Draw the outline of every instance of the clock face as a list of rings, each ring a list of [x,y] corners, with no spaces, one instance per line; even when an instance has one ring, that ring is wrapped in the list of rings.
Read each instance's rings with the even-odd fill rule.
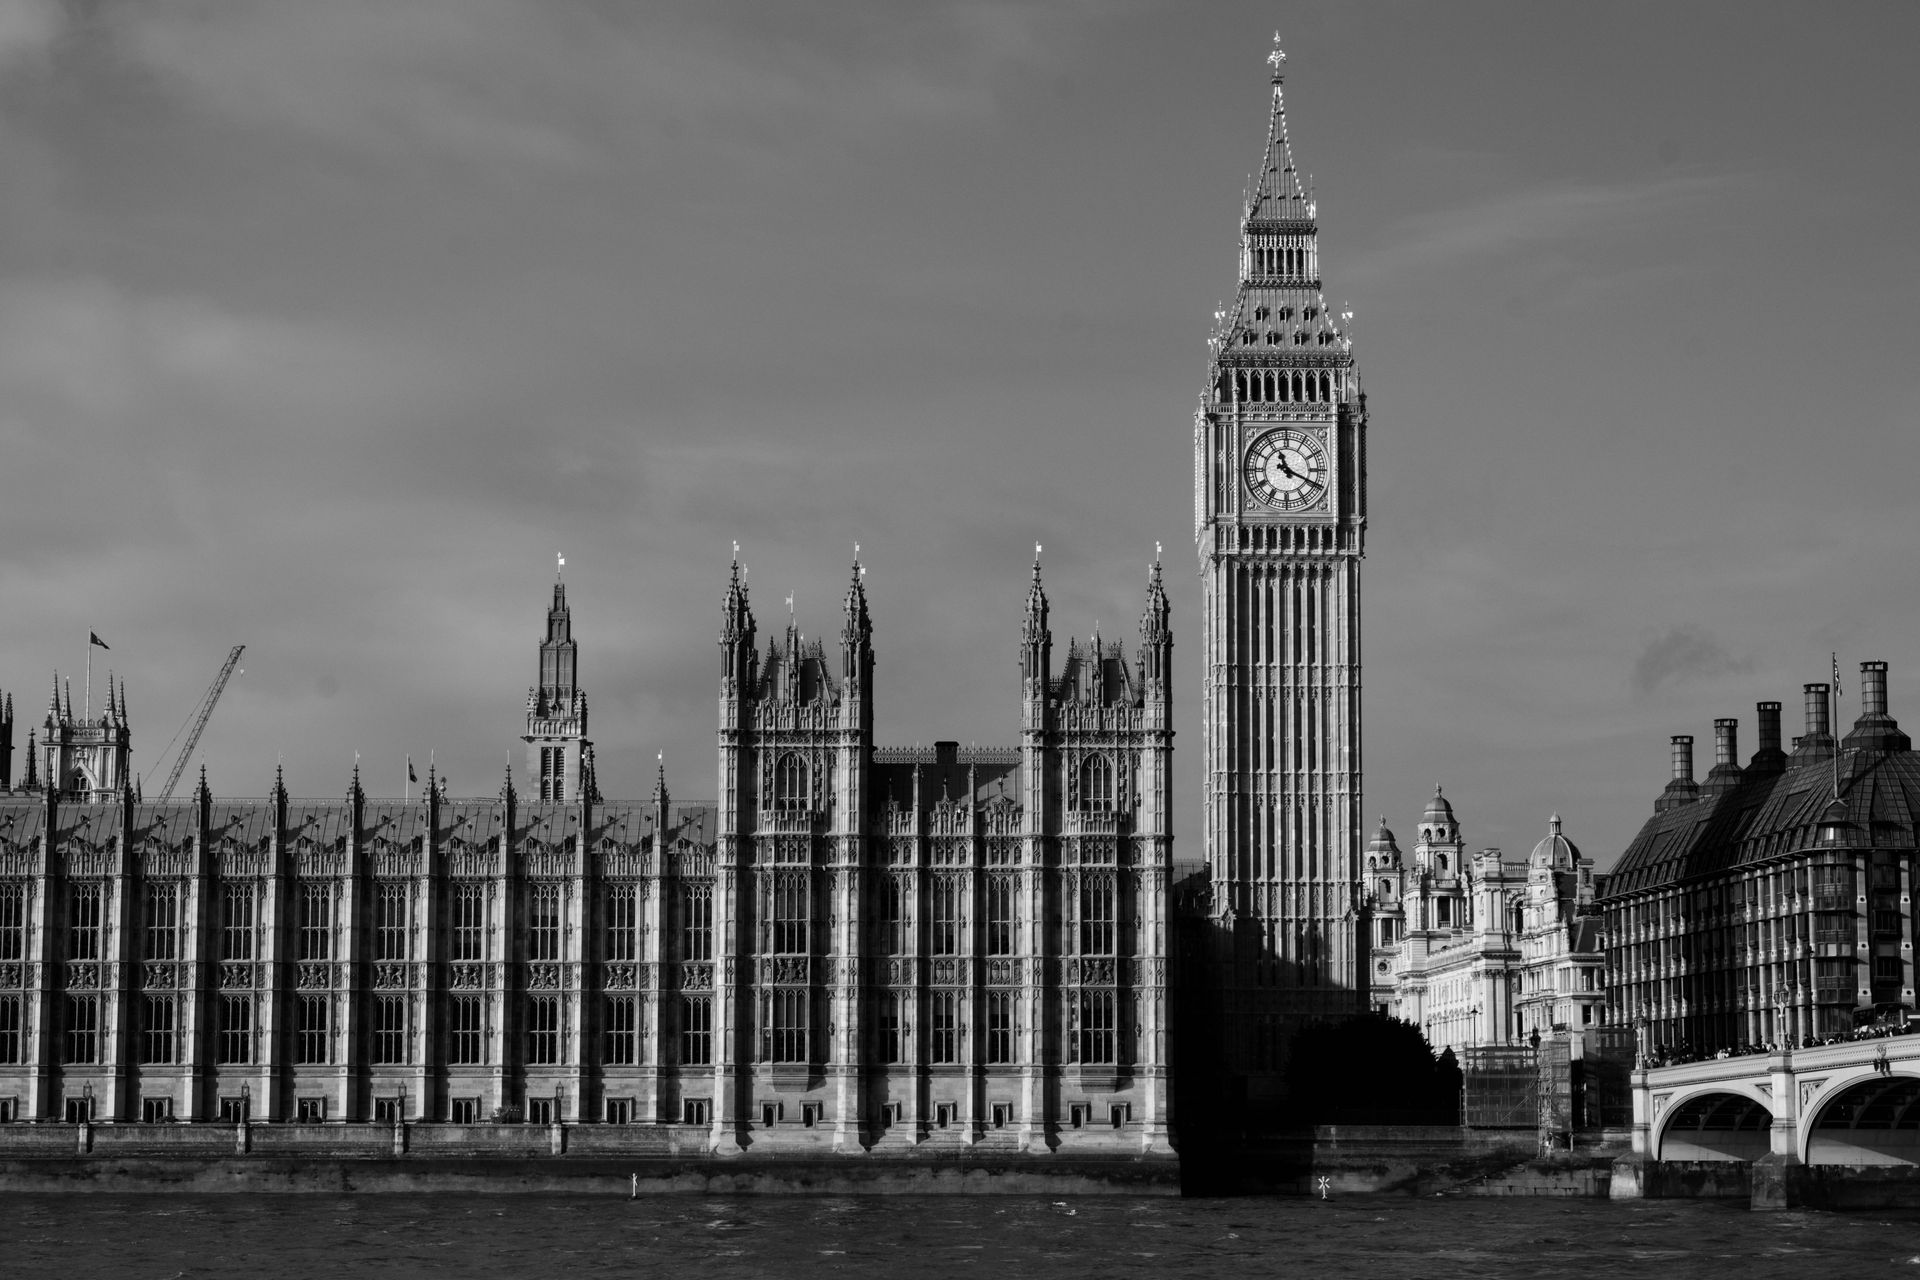
[[[1285,511],[1305,510],[1320,502],[1326,491],[1328,466],[1324,447],[1313,434],[1293,429],[1279,429],[1266,433],[1257,439],[1247,453],[1244,472],[1249,491],[1259,503]]]

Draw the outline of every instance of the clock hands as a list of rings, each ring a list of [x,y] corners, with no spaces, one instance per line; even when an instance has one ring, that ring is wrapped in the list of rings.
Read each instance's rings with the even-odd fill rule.
[[[1284,454],[1276,453],[1273,457],[1283,474],[1293,479],[1309,483],[1314,482],[1314,477],[1292,470]],[[1307,465],[1303,461],[1303,466]]]

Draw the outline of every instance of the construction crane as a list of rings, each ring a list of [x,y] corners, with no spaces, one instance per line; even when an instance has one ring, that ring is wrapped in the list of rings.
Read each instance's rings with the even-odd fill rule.
[[[191,728],[158,798],[162,803],[170,798],[180,779],[219,699],[244,652],[245,645],[237,645],[232,650],[219,672],[203,697],[192,720]]]

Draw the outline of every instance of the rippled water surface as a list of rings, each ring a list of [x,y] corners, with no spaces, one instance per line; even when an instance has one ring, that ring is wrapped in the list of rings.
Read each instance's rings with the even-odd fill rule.
[[[1336,1197],[1328,1201],[1095,1198],[708,1198],[442,1194],[217,1196],[0,1195],[0,1278],[121,1276],[133,1280],[183,1280],[188,1277],[669,1277],[910,1276],[915,1280],[970,1277],[1366,1276],[1369,1280],[1556,1276],[1773,1277],[1920,1275],[1920,1213],[1752,1213],[1738,1203]]]

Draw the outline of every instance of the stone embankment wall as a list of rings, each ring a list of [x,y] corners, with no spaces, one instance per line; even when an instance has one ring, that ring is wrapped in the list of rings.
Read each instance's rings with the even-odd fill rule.
[[[707,1152],[705,1130],[664,1127],[485,1125],[462,1126],[314,1125],[194,1126],[190,1125],[25,1125],[0,1127],[0,1191],[196,1192],[518,1191],[621,1195],[679,1192],[702,1194],[1179,1194],[1179,1163],[1174,1157],[1066,1157],[1001,1150],[888,1151],[825,1157],[762,1152],[716,1158]]]

